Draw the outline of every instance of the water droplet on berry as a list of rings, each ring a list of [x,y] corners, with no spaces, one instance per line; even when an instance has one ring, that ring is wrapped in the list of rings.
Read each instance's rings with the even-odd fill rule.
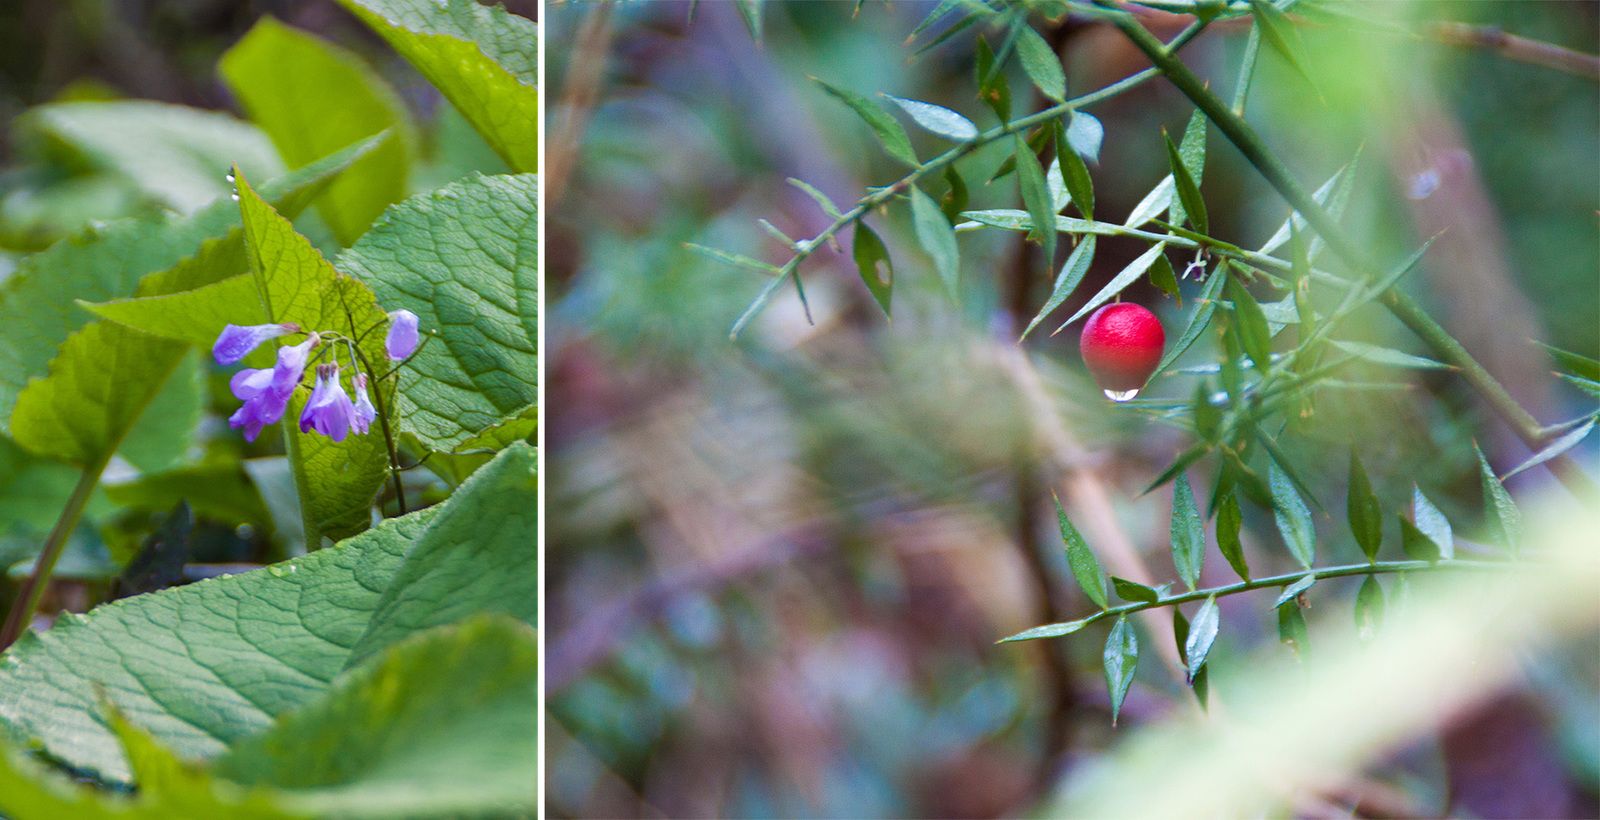
[[[1137,397],[1140,390],[1137,388],[1125,391],[1116,391],[1108,389],[1103,391],[1104,395],[1111,401],[1120,403],[1129,401]]]

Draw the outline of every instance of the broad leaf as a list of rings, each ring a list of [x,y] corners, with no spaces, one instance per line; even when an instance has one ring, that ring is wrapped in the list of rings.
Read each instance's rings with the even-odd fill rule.
[[[1185,644],[1185,654],[1188,678],[1192,682],[1205,663],[1219,630],[1221,620],[1214,595],[1206,599],[1191,621],[1189,632]]]
[[[1250,577],[1248,567],[1242,549],[1240,534],[1242,523],[1241,511],[1235,496],[1230,493],[1218,507],[1216,529],[1216,533],[1220,551],[1240,578],[1248,581]]]
[[[1103,654],[1103,665],[1111,699],[1114,727],[1118,719],[1121,707],[1132,681],[1138,662],[1138,642],[1133,628],[1124,615],[1118,617],[1109,634]]]
[[[893,283],[893,265],[886,248],[876,234],[863,222],[857,221],[852,253],[861,278],[886,315],[891,315],[891,302]]]
[[[1179,473],[1176,480],[1170,526],[1171,549],[1174,563],[1179,576],[1191,590],[1196,588],[1202,567],[1206,543],[1202,522],[1186,474]]]
[[[1055,503],[1061,535],[1065,544],[1069,564],[1075,579],[1082,590],[1095,604],[1103,609],[1108,605],[1106,593],[1106,578],[1096,558],[1074,526],[1070,522],[1057,497]]]
[[[965,142],[976,138],[979,132],[970,120],[956,112],[944,107],[924,102],[883,94],[908,114],[921,126],[931,132],[956,142]]]
[[[1360,637],[1364,640],[1370,640],[1382,623],[1385,610],[1385,603],[1382,587],[1375,576],[1368,574],[1359,589],[1355,603],[1355,619]]]
[[[1037,157],[1021,135],[1017,133],[1014,137],[1014,148],[1022,197],[1034,225],[1039,226],[1036,235],[1042,246],[1045,264],[1052,267],[1057,241],[1057,232],[1051,229],[1055,212],[1052,206],[1050,193]]]
[[[1445,516],[1421,493],[1420,488],[1414,487],[1413,506],[1413,515],[1417,528],[1437,546],[1442,557],[1448,559],[1454,557],[1452,528]]]

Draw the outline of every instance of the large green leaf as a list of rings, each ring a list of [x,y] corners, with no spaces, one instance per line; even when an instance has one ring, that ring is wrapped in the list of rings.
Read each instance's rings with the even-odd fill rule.
[[[80,470],[28,452],[8,438],[0,436],[0,537],[14,530],[30,531],[42,535],[53,526],[79,479]],[[97,491],[86,510],[89,516],[97,516],[107,507],[105,495]]]
[[[470,0],[450,0],[442,4],[426,0],[340,0],[342,4],[380,34],[448,99],[504,161],[519,174],[538,171],[538,27],[533,21]]]
[[[134,466],[145,472],[167,470],[177,465],[186,455],[202,420],[207,398],[202,368],[198,354],[192,352],[182,356],[164,385],[158,390],[124,439],[118,452]]]
[[[416,196],[390,209],[364,238],[338,258],[338,268],[371,286],[384,310],[409,309],[419,316],[421,329],[437,334],[402,368],[398,382],[400,429],[414,434],[429,448],[447,451],[534,404],[537,396],[537,178],[532,175],[482,177],[474,175],[430,194]]]
[[[538,523],[537,510],[538,486],[536,449],[524,442],[509,447],[457,489],[452,501],[416,541],[390,587],[385,592],[361,640],[352,649],[347,665],[355,666],[387,646],[415,632],[456,621],[476,612],[503,612],[531,624],[536,623],[539,588],[537,552]]]
[[[239,744],[217,764],[219,773],[243,783],[269,785],[288,790],[295,804],[345,817],[531,815],[536,810],[539,694],[538,645],[534,630],[509,618],[488,616],[419,633],[335,682],[324,696],[282,717],[272,729]]]
[[[131,773],[115,737],[104,724],[98,702],[100,691],[121,713],[187,758],[207,757],[220,753],[226,745],[268,725],[274,716],[319,694],[341,669],[412,542],[436,513],[431,509],[389,521],[338,546],[260,570],[128,598],[98,607],[88,616],[67,616],[45,633],[28,632],[8,650],[0,667],[0,718],[39,739],[45,751],[71,765],[122,783]]]
[[[380,145],[331,184],[320,200],[321,212],[341,244],[348,246],[361,235],[386,206],[403,198],[407,187],[408,155],[415,140],[405,106],[387,83],[351,53],[265,16],[219,61],[219,73],[252,120],[266,131],[289,167],[300,167],[352,142],[396,127],[396,136]]]

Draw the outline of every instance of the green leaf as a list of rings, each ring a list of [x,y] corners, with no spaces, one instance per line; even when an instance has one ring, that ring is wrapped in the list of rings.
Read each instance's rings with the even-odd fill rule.
[[[886,248],[878,237],[864,222],[858,220],[853,243],[853,257],[863,281],[886,315],[890,315],[893,280],[893,265]]]
[[[1566,374],[1557,374],[1561,379],[1573,385],[1585,393],[1596,398],[1600,398],[1600,382],[1593,381]]]
[[[537,400],[538,243],[537,178],[533,175],[483,177],[473,175],[431,193],[419,195],[391,208],[360,241],[339,256],[334,266],[370,286],[383,312],[403,308],[418,314],[420,327],[435,334],[401,369],[397,390],[399,429],[415,434],[430,450],[453,451],[470,438],[532,407]]]
[[[918,125],[931,132],[957,142],[966,142],[978,136],[978,129],[970,120],[953,110],[929,103],[882,94],[909,114]]]
[[[340,0],[341,4],[377,32],[443,94],[514,172],[529,173],[538,171],[538,26],[533,21],[508,13],[500,6],[491,7],[467,0],[452,0],[442,5],[431,0]]]
[[[1043,247],[1043,254],[1046,266],[1052,266],[1057,242],[1057,232],[1051,229],[1054,222],[1054,211],[1043,171],[1036,155],[1018,133],[1014,138],[1014,149],[1022,198],[1034,224],[1040,227],[1036,235]]]
[[[1474,449],[1478,458],[1485,511],[1485,522],[1491,537],[1514,555],[1520,551],[1521,531],[1521,512],[1503,485],[1501,480],[1496,478],[1493,470],[1482,452],[1474,441]]]
[[[521,415],[496,425],[461,443],[456,453],[433,452],[427,459],[426,466],[453,487],[457,487],[479,468],[490,461],[496,454],[519,441],[534,443],[537,431],[538,416],[537,407],[529,407]],[[410,448],[417,452],[425,449],[409,433],[403,437]]]
[[[819,205],[826,215],[834,219],[839,219],[842,215],[836,204],[822,192],[814,187],[796,178],[788,178],[787,182],[808,195]]]
[[[1092,180],[1084,161],[1070,145],[1062,142],[1066,137],[1059,120],[1054,125],[1058,129],[1057,144],[1057,160],[1053,167],[1058,168],[1064,185],[1072,201],[1086,220],[1093,220],[1094,196]],[[1062,210],[1056,207],[1056,212]]]
[[[1580,443],[1592,432],[1596,425],[1596,420],[1591,418],[1587,423],[1566,433],[1538,451],[1527,460],[1501,477],[1502,481],[1528,469],[1543,463],[1571,449]]]
[[[1284,13],[1267,0],[1250,0],[1252,11],[1263,38],[1269,46],[1279,53],[1291,66],[1309,82],[1313,82],[1308,70],[1308,62],[1304,45],[1297,29]]]
[[[1220,625],[1220,618],[1215,596],[1209,596],[1193,617],[1185,645],[1185,654],[1188,680],[1192,683],[1206,660],[1217,636]]]
[[[762,43],[763,37],[763,11],[766,0],[735,0],[735,5],[753,40],[758,45]]]
[[[1069,564],[1075,579],[1082,590],[1096,605],[1103,609],[1108,605],[1106,594],[1106,577],[1093,553],[1068,518],[1058,498],[1054,498],[1060,531],[1065,545]]]
[[[536,811],[538,754],[539,656],[535,631],[508,618],[479,616],[464,622],[419,633],[336,681],[324,695],[282,716],[270,729],[235,745],[216,767],[219,774],[246,785],[277,787],[320,816],[530,816]]]
[[[1016,642],[1029,640],[1058,637],[1073,633],[1080,630],[1092,622],[1092,617],[1075,621],[1043,625],[1025,631],[1000,640],[998,643]]]
[[[1312,194],[1313,201],[1327,208],[1330,204],[1330,196],[1339,201],[1341,195],[1347,198],[1354,179],[1358,157],[1337,172]],[[1302,215],[1297,212],[1291,212],[1290,216],[1258,252],[1264,254],[1270,254],[1290,241],[1294,233],[1308,229],[1308,224]]]
[[[1138,228],[1148,223],[1163,211],[1171,207],[1175,191],[1175,184],[1173,176],[1169,174],[1136,205],[1124,223],[1124,227]]]
[[[346,668],[353,667],[412,633],[457,621],[476,613],[496,611],[535,625],[539,592],[537,549],[539,523],[537,515],[538,483],[536,449],[520,441],[501,452],[490,464],[476,472],[455,492],[446,508],[431,520],[427,529],[418,536],[375,610],[364,634],[351,649]]]
[[[1303,664],[1309,657],[1309,636],[1303,613],[1298,603],[1277,607],[1278,627],[1280,642],[1290,648],[1297,660]]]
[[[1309,569],[1314,561],[1316,534],[1310,511],[1293,484],[1274,462],[1269,467],[1269,481],[1273,498],[1275,522],[1291,553],[1301,565]]]
[[[1127,266],[1058,329],[1057,331],[1075,322],[1109,300],[1142,276],[1154,263],[1155,259],[1165,251],[1166,243],[1162,242],[1155,245]]]
[[[1180,356],[1187,351],[1206,329],[1216,308],[1217,298],[1229,276],[1226,270],[1229,265],[1225,262],[1218,265],[1206,280],[1196,301],[1197,306],[1188,324],[1176,343],[1167,350],[1152,377],[1165,371]]]
[[[1010,119],[1010,95],[1004,71],[992,71],[994,64],[994,54],[984,37],[980,34],[975,41],[975,75],[980,97],[991,109],[1002,122]]]
[[[1385,610],[1384,595],[1380,584],[1375,576],[1368,574],[1359,589],[1355,603],[1355,617],[1359,636],[1364,640],[1370,640],[1381,625]]]
[[[1203,379],[1196,384],[1195,395],[1191,403],[1191,415],[1196,431],[1203,441],[1215,443],[1219,437],[1222,411],[1211,403],[1211,391],[1208,383]]]
[[[1211,450],[1211,445],[1202,443],[1192,447],[1181,454],[1153,481],[1140,494],[1146,494],[1161,486],[1202,457]]]
[[[1409,520],[1397,512],[1396,514],[1401,533],[1403,550],[1409,559],[1424,561],[1437,561],[1441,556],[1441,547]]]
[[[145,192],[181,214],[192,214],[220,198],[225,200],[232,189],[225,178],[235,164],[260,180],[281,176],[285,166],[264,132],[225,113],[143,100],[107,102],[65,102],[32,108],[25,117],[26,126],[76,149],[90,166],[112,171],[128,179]]]
[[[1240,339],[1245,352],[1253,360],[1256,370],[1265,375],[1271,367],[1271,353],[1272,341],[1266,318],[1259,304],[1237,277],[1231,276],[1227,279],[1226,290],[1228,298],[1232,302]]]
[[[1164,139],[1167,149],[1177,194],[1188,219],[1200,233],[1208,233],[1208,223],[1205,206],[1196,182],[1190,174],[1171,139],[1164,133]],[[1175,216],[1173,224],[1182,225]]]
[[[1033,82],[1046,97],[1057,102],[1064,102],[1066,92],[1065,79],[1060,59],[1045,39],[1020,19],[1017,24],[1021,29],[1017,45],[1018,54],[1025,71]]]
[[[1112,575],[1110,579],[1117,595],[1127,601],[1138,603],[1155,603],[1159,598],[1159,593],[1154,589],[1140,583]]]
[[[845,89],[839,88],[817,78],[811,78],[827,92],[847,105],[861,117],[877,136],[890,155],[912,166],[919,164],[914,151],[903,127],[880,107],[866,98]]]
[[[1195,589],[1201,572],[1206,544],[1202,521],[1186,475],[1180,472],[1176,480],[1170,526],[1171,547],[1174,564],[1180,577],[1191,590]]]
[[[683,246],[685,249],[705,257],[737,267],[742,267],[760,271],[770,275],[775,275],[780,271],[779,267],[744,255],[728,252],[686,241]]]
[[[1063,303],[1082,281],[1092,262],[1096,247],[1096,236],[1088,235],[1083,238],[1065,262],[1056,280],[1050,297],[1022,334],[1022,340],[1050,313]]]
[[[1600,381],[1600,361],[1536,341],[1534,343],[1548,352],[1557,365],[1570,374],[1591,381]]]
[[[1382,541],[1382,515],[1381,508],[1354,448],[1352,446],[1350,461],[1350,477],[1347,496],[1347,512],[1350,525],[1356,540],[1369,561],[1374,560]]]
[[[945,166],[944,173],[949,189],[940,201],[940,209],[950,224],[955,224],[957,218],[967,207],[969,199],[968,189],[959,173],[955,169],[954,164]]]
[[[936,269],[948,292],[953,298],[959,294],[959,249],[949,223],[931,198],[913,185],[910,195],[914,229],[919,241],[934,263]]]
[[[1377,364],[1392,367],[1410,369],[1428,369],[1455,370],[1454,366],[1384,347],[1355,342],[1332,340],[1331,345],[1360,359]]]
[[[257,490],[238,462],[217,462],[183,466],[159,472],[145,473],[132,482],[106,485],[105,494],[116,505],[151,511],[167,511],[181,501],[188,501],[197,517],[208,517],[231,526],[248,523],[265,529],[273,522]]]
[[[170,376],[152,398],[124,438],[118,453],[142,472],[153,472],[170,469],[186,457],[202,419],[204,407],[207,399],[200,360],[195,352],[189,351],[187,355],[182,355]]]
[[[1418,529],[1437,546],[1442,557],[1449,559],[1454,557],[1452,529],[1447,518],[1421,493],[1420,489],[1414,486],[1413,507],[1413,515]]]
[[[1317,580],[1315,573],[1307,573],[1286,587],[1275,600],[1274,607],[1281,607],[1286,603],[1296,598],[1310,588]]]
[[[354,54],[265,16],[218,62],[218,73],[253,121],[267,132],[287,165],[297,169],[353,142],[393,128],[396,133],[331,184],[319,202],[322,213],[341,245],[351,245],[389,204],[400,200],[406,193],[409,158],[416,140],[406,107],[392,88]]]
[[[292,322],[307,330],[337,330],[360,341],[367,362],[385,363],[382,334],[373,331],[388,321],[383,311],[378,308],[371,290],[359,281],[335,270],[306,238],[295,232],[291,223],[261,198],[240,173],[237,178],[247,255],[260,298],[254,317],[241,308],[239,324]],[[385,476],[388,455],[380,435],[350,435],[341,443],[314,433],[302,433],[296,423],[307,397],[297,390],[284,415],[282,425],[288,447],[308,545],[318,545],[322,534],[337,538],[357,533],[370,523],[370,505]],[[373,385],[386,405],[380,371]]]
[[[1121,707],[1132,681],[1138,663],[1138,642],[1134,631],[1124,615],[1118,617],[1109,634],[1103,655],[1103,664],[1111,700],[1114,727],[1118,719]]]
[[[1241,579],[1248,581],[1250,577],[1248,568],[1239,536],[1242,524],[1241,512],[1236,497],[1230,493],[1218,507],[1216,533],[1220,551]]]
[[[1103,141],[1104,127],[1098,119],[1087,113],[1074,110],[1067,125],[1066,134],[1072,150],[1085,161],[1091,163],[1098,163],[1098,155]]]
[[[1191,115],[1182,139],[1175,150],[1180,162],[1176,164],[1185,168],[1193,183],[1193,195],[1196,201],[1201,201],[1197,190],[1203,179],[1205,158],[1207,119],[1197,108]],[[1187,218],[1198,227],[1200,223],[1192,218],[1174,174],[1174,190],[1169,196],[1169,222],[1180,227]],[[1202,203],[1200,217],[1204,218]],[[1201,233],[1207,232],[1202,228]]]
[[[98,607],[88,616],[66,616],[46,632],[28,632],[6,652],[7,662],[0,665],[0,719],[37,738],[50,756],[113,782],[128,782],[131,772],[117,742],[100,720],[99,692],[125,716],[188,759],[220,754],[226,745],[267,727],[275,716],[318,695],[340,670],[412,543],[439,507],[389,521],[337,546],[264,569],[136,596]]]

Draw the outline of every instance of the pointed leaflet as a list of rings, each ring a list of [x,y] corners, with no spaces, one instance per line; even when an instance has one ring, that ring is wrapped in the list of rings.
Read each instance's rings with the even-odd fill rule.
[[[1103,665],[1110,695],[1113,715],[1113,725],[1115,725],[1122,705],[1132,681],[1138,660],[1138,645],[1136,634],[1125,616],[1118,617],[1109,634],[1103,655]]]
[[[1216,528],[1216,533],[1220,551],[1241,579],[1248,581],[1250,577],[1239,535],[1242,523],[1241,513],[1236,497],[1230,493],[1218,508]]]
[[[764,4],[765,0],[735,0],[735,4],[754,42],[759,45],[762,41],[763,26],[762,21]]]
[[[813,199],[829,218],[839,219],[842,215],[836,204],[822,192],[809,184],[796,178],[788,178],[787,182]]]
[[[955,169],[954,164],[945,166],[944,176],[950,188],[940,200],[940,209],[950,224],[955,224],[957,218],[967,207],[969,199],[968,189],[959,173]]]
[[[975,53],[975,79],[979,89],[979,96],[994,112],[1002,122],[1010,119],[1010,95],[1004,71],[992,71],[994,64],[994,55],[985,38],[981,34],[976,38]]]
[[[1245,352],[1249,355],[1258,372],[1265,375],[1271,364],[1271,335],[1266,318],[1259,304],[1236,276],[1229,276],[1225,290],[1229,299],[1233,304],[1236,321],[1234,326],[1238,329],[1240,340]]]
[[[1350,525],[1356,540],[1369,561],[1373,561],[1382,541],[1382,517],[1381,508],[1353,446],[1350,457],[1350,477],[1347,496],[1347,512]]]
[[[1313,564],[1315,545],[1315,531],[1310,512],[1293,484],[1278,467],[1275,462],[1269,465],[1269,479],[1272,495],[1276,523],[1292,555],[1308,570]]]
[[[1454,558],[1452,527],[1443,514],[1421,493],[1420,488],[1414,487],[1413,506],[1413,515],[1417,528],[1437,546],[1442,557],[1448,559]]]
[[[1171,207],[1175,191],[1175,185],[1172,175],[1169,174],[1136,205],[1124,223],[1124,227],[1138,228],[1149,222],[1164,210]]]
[[[1150,271],[1150,280],[1151,284],[1168,295],[1177,299],[1180,308],[1182,304],[1182,298],[1174,270],[1168,259],[1163,255],[1157,257]]]
[[[1360,359],[1376,364],[1392,367],[1410,369],[1430,369],[1453,370],[1458,368],[1434,360],[1383,347],[1356,342],[1330,340],[1333,346]]]
[[[1307,68],[1308,64],[1304,45],[1297,29],[1284,13],[1267,0],[1250,0],[1252,11],[1263,38],[1269,45],[1291,64],[1293,68],[1310,82],[1312,80]]]
[[[1381,624],[1385,613],[1385,603],[1382,588],[1375,576],[1367,575],[1358,592],[1355,603],[1355,619],[1360,637],[1364,640],[1370,640]]]
[[[260,298],[253,317],[241,310],[240,324],[293,322],[306,330],[335,330],[360,341],[365,358],[376,367],[387,363],[383,350],[383,333],[372,331],[388,322],[369,288],[352,277],[338,273],[304,237],[295,232],[291,223],[260,198],[240,173],[237,178],[248,258]],[[317,545],[322,534],[340,537],[358,532],[370,523],[370,505],[383,480],[388,457],[381,435],[351,435],[340,443],[314,433],[301,433],[297,424],[306,396],[298,390],[284,415],[283,423],[308,544]],[[382,390],[378,381],[372,389]]]
[[[1087,618],[1074,621],[1044,625],[1036,627],[1000,640],[998,643],[1004,643],[1064,636],[1079,631],[1090,623],[1091,619]]]
[[[1180,577],[1191,590],[1195,589],[1201,572],[1206,542],[1203,529],[1203,524],[1186,475],[1180,472],[1176,480],[1170,526],[1171,547],[1174,564]]]
[[[858,220],[854,237],[852,253],[860,276],[887,317],[890,314],[893,279],[893,265],[886,248],[876,234],[862,222]]]
[[[1277,617],[1280,642],[1289,647],[1298,661],[1303,662],[1309,658],[1309,644],[1307,627],[1299,603],[1291,601],[1277,607]]]
[[[362,239],[335,259],[335,267],[370,286],[384,312],[404,308],[418,314],[420,327],[437,334],[401,370],[398,387],[400,429],[414,434],[431,450],[452,451],[465,440],[534,406],[537,396],[538,247],[537,177],[532,174],[482,177],[475,174],[428,194],[421,194],[391,208]]]
[[[1428,561],[1437,561],[1440,557],[1440,548],[1434,541],[1409,520],[1397,512],[1396,515],[1401,533],[1403,550],[1407,557],[1413,560]]]
[[[1588,422],[1564,434],[1501,477],[1502,481],[1549,460],[1571,449],[1583,441],[1595,428],[1596,420],[1592,417]]]
[[[1074,152],[1087,162],[1098,163],[1098,156],[1104,136],[1104,128],[1101,122],[1093,116],[1083,112],[1074,110],[1071,114],[1066,130],[1067,138]]]
[[[1109,577],[1118,596],[1129,602],[1142,603],[1153,603],[1159,600],[1160,594],[1157,590],[1140,583],[1113,575]]]
[[[1208,380],[1202,379],[1196,383],[1195,394],[1191,403],[1191,416],[1196,432],[1203,441],[1214,443],[1219,440],[1222,411],[1212,404],[1212,394]]]
[[[396,134],[337,179],[320,199],[322,213],[342,246],[353,244],[386,206],[405,197],[409,155],[416,140],[407,110],[393,88],[352,53],[265,16],[219,61],[218,72],[252,120],[268,133],[288,166],[298,168],[354,141],[394,128]]]
[[[1229,264],[1225,261],[1217,266],[1206,280],[1197,299],[1197,306],[1188,326],[1184,330],[1177,342],[1169,347],[1151,378],[1163,372],[1199,338],[1209,324],[1216,307],[1216,300],[1228,277],[1227,268]]]
[[[1185,646],[1188,677],[1191,683],[1205,663],[1219,630],[1220,618],[1215,596],[1206,599],[1192,620]]]
[[[1091,312],[1120,292],[1135,281],[1149,269],[1156,257],[1162,254],[1166,246],[1165,241],[1155,245],[1131,263],[1120,272],[1103,288],[1059,328],[1057,332]]]
[[[1057,233],[1054,229],[1054,212],[1049,191],[1045,181],[1044,174],[1037,157],[1018,133],[1014,138],[1014,148],[1021,194],[1036,230],[1035,235],[1042,244],[1045,264],[1052,267],[1057,241]]]
[[[1316,583],[1317,579],[1315,573],[1307,573],[1286,587],[1277,598],[1274,603],[1274,607],[1281,607],[1287,602],[1299,596]]]
[[[1506,547],[1514,555],[1520,551],[1520,539],[1522,527],[1520,511],[1500,480],[1496,478],[1493,470],[1482,452],[1474,441],[1474,448],[1480,467],[1480,478],[1484,500],[1485,524],[1492,539]]]
[[[1335,191],[1342,191],[1347,196],[1353,181],[1356,163],[1354,159],[1351,163],[1337,172],[1312,194],[1313,201],[1326,207],[1330,205],[1330,196],[1337,198]],[[1258,252],[1264,254],[1270,254],[1290,241],[1293,232],[1307,229],[1307,221],[1297,212],[1292,212],[1290,216],[1261,248]]]
[[[1198,188],[1202,181],[1205,161],[1207,119],[1198,108],[1192,114],[1181,141],[1175,149],[1181,165],[1187,172],[1193,184],[1192,197],[1199,202]],[[1188,213],[1181,189],[1174,174],[1174,189],[1170,198],[1169,223],[1180,226],[1187,218],[1197,226],[1201,223]],[[1203,207],[1199,218],[1204,219]],[[1172,159],[1169,152],[1169,164]]]
[[[1559,366],[1569,374],[1592,381],[1600,380],[1600,362],[1595,359],[1539,342],[1535,341],[1536,345],[1544,349]]]
[[[1188,219],[1200,233],[1208,233],[1208,221],[1205,206],[1196,182],[1185,165],[1170,137],[1163,133],[1179,201]],[[1173,224],[1182,224],[1176,220]]]
[[[1070,522],[1060,503],[1059,498],[1054,498],[1060,531],[1066,547],[1068,560],[1074,576],[1080,587],[1095,604],[1103,609],[1107,607],[1106,586],[1106,578],[1094,555],[1075,528]]]
[[[528,19],[468,0],[451,0],[443,5],[427,0],[340,0],[341,4],[377,32],[442,93],[511,169],[520,173],[538,171],[538,26]]]
[[[954,298],[959,292],[959,249],[949,223],[931,198],[913,185],[910,195],[914,229],[919,241],[934,263],[935,267],[949,294]]]
[[[1072,201],[1086,220],[1093,220],[1094,196],[1092,181],[1084,161],[1070,144],[1070,140],[1059,120],[1055,120],[1056,136],[1057,160],[1055,164],[1060,170],[1062,181]]]
[[[883,146],[892,156],[912,166],[919,164],[914,151],[903,127],[880,107],[868,99],[845,89],[839,88],[819,79],[813,78],[825,91],[845,103],[863,119],[878,137]]]
[[[931,132],[956,142],[964,142],[976,138],[979,132],[970,120],[956,112],[938,105],[882,94],[908,114],[921,126]]]
[[[1092,234],[1083,237],[1064,264],[1056,280],[1050,297],[1022,334],[1023,339],[1051,312],[1061,305],[1071,294],[1082,281],[1092,262],[1096,247],[1097,238]]]
[[[1066,92],[1065,79],[1060,60],[1049,44],[1037,31],[1026,25],[1026,21],[1020,20],[1015,24],[1022,28],[1017,44],[1018,53],[1025,71],[1033,82],[1045,96],[1057,102],[1063,102]]]

